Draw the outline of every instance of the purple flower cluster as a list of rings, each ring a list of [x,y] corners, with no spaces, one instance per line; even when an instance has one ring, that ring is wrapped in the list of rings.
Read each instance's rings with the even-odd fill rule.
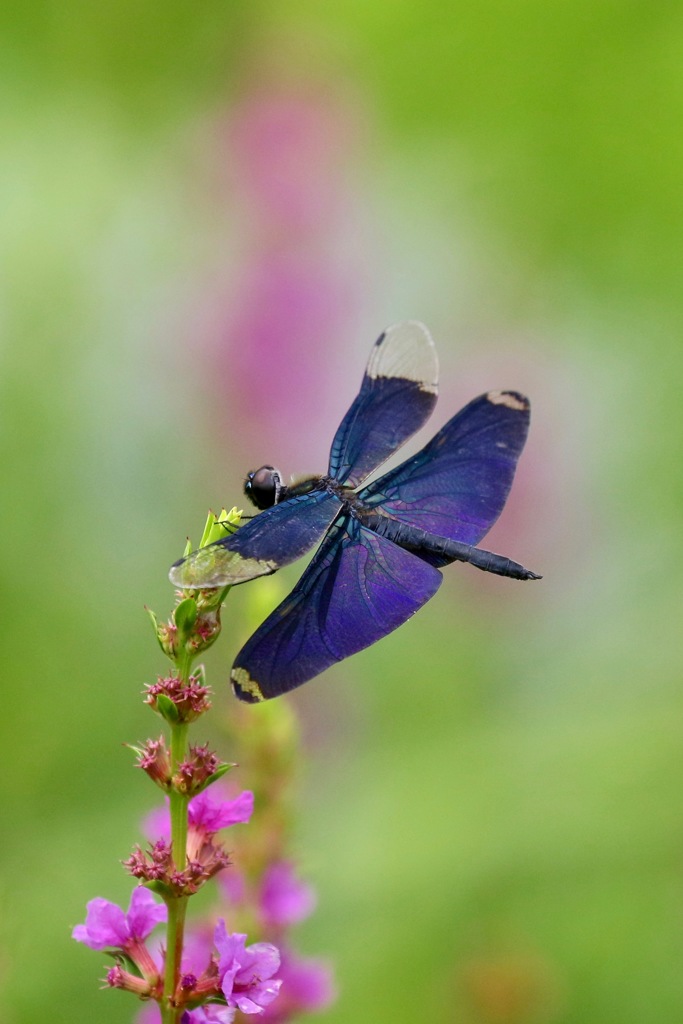
[[[189,1010],[184,1015],[185,1024],[222,1024],[232,1021],[236,1008],[245,1013],[263,1013],[280,991],[281,980],[275,977],[281,962],[277,947],[268,943],[246,944],[246,934],[228,934],[224,921],[219,920],[213,940],[218,954],[211,952],[199,973],[183,969],[176,994],[176,1006],[216,997],[225,1000],[225,1006],[210,1005]],[[85,923],[74,928],[72,937],[97,950],[107,950],[119,957],[107,977],[109,986],[127,989],[144,998],[160,998],[163,966],[144,943],[157,925],[167,920],[167,907],[157,902],[149,890],[141,886],[134,890],[128,912],[100,897],[89,902]],[[214,842],[214,836],[220,829],[249,821],[253,811],[253,794],[246,791],[231,799],[215,799],[205,790],[189,802],[188,814],[187,867],[183,873],[174,870],[170,845],[166,838],[171,826],[167,810],[155,816],[154,822],[163,834],[152,844],[150,854],[145,856],[139,848],[125,864],[134,875],[138,870],[149,880],[160,880],[179,891],[190,886],[189,879],[193,871],[196,882],[208,870],[207,864],[227,865],[227,855]],[[126,958],[140,971],[140,977],[124,968]]]
[[[84,943],[94,950],[112,949],[131,955],[131,952],[149,936],[157,924],[165,922],[167,918],[167,907],[156,902],[151,892],[143,887],[139,887],[133,890],[128,911],[124,912],[117,905],[99,897],[92,900],[87,904],[86,924],[78,925],[73,929],[73,938]]]
[[[228,934],[224,921],[219,919],[216,929],[214,939],[219,955],[219,983],[228,1005],[235,1007],[247,1014],[260,1013],[277,997],[282,983],[279,979],[272,980],[280,965],[280,956],[276,947],[268,943],[257,943],[247,947],[245,934]]]
[[[331,1004],[336,995],[331,969],[328,965],[317,958],[305,958],[289,950],[281,950],[280,968],[278,973],[281,981],[281,988],[279,998],[265,1009],[262,1020],[271,1024],[285,1024],[303,1013],[311,1013],[325,1009]]]
[[[157,1024],[171,1019],[179,1024],[235,1024],[255,1013],[271,1024],[285,1024],[301,1012],[324,1007],[332,997],[331,975],[324,965],[297,957],[286,940],[286,930],[308,915],[316,904],[312,890],[296,877],[292,864],[284,857],[283,794],[294,762],[287,745],[288,728],[279,728],[275,717],[238,723],[238,749],[260,753],[252,760],[260,813],[239,852],[242,869],[231,868],[223,890],[230,905],[230,932],[223,917],[186,928],[186,900],[233,862],[218,834],[230,826],[249,823],[254,809],[254,793],[229,789],[221,779],[235,765],[221,761],[208,745],[188,745],[187,725],[210,707],[202,667],[190,674],[191,661],[218,636],[223,592],[203,591],[193,594],[181,593],[171,621],[163,625],[150,613],[159,643],[178,671],[146,689],[146,703],[165,721],[171,732],[133,747],[139,766],[166,795],[166,804],[146,819],[147,848],[136,845],[123,866],[142,884],[133,890],[128,911],[100,897],[88,902],[85,922],[73,928],[73,939],[114,958],[106,977],[107,985],[134,993],[144,1004],[138,1024]],[[156,926],[166,924],[166,938],[152,936]],[[209,543],[214,524],[211,516],[202,543]],[[247,933],[261,941],[247,943]]]
[[[289,861],[279,861],[270,865],[263,877],[260,894],[260,909],[265,928],[269,930],[289,927],[307,918],[315,908],[316,898],[313,888],[297,878],[293,864]]]
[[[200,975],[183,972],[176,995],[176,1004],[191,1003],[201,999],[223,999],[224,1005],[211,1005],[187,1011],[183,1018],[188,1024],[221,1024],[232,1021],[236,1008],[246,1014],[262,1014],[278,995],[282,982],[276,975],[280,966],[280,956],[276,947],[269,943],[257,943],[247,946],[245,934],[228,934],[224,920],[219,920],[214,935],[215,952],[211,952]],[[109,973],[106,981],[113,987],[124,988],[142,997],[158,998],[162,967],[144,944],[155,927],[166,920],[166,907],[156,902],[149,890],[139,887],[133,893],[128,913],[124,913],[117,905],[100,898],[89,901],[85,924],[76,926],[72,936],[95,950],[106,950],[131,960],[141,973],[140,978],[123,968],[119,961]]]
[[[144,943],[157,925],[167,920],[167,907],[156,902],[151,892],[143,887],[138,887],[133,891],[128,911],[124,912],[120,907],[102,898],[95,898],[88,903],[85,923],[74,927],[72,937],[95,950],[107,950],[119,956],[116,965],[108,972],[107,981],[111,987],[124,988],[142,997],[158,998],[161,991],[161,972],[158,964]],[[122,958],[129,960],[137,969],[139,976],[124,969],[121,962]]]
[[[133,876],[143,882],[160,882],[175,896],[194,894],[207,881],[230,863],[228,854],[220,843],[215,840],[216,832],[235,824],[248,822],[253,812],[253,794],[246,790],[234,799],[214,799],[207,789],[189,801],[188,814],[187,865],[181,872],[175,868],[170,843],[170,820],[167,808],[154,812],[147,820],[147,829],[158,836],[145,852],[138,844],[124,865]]]
[[[298,879],[291,860],[275,861],[266,869],[255,892],[251,890],[244,877],[234,868],[219,879],[220,886],[227,900],[235,910],[245,912],[257,920],[260,933],[275,941],[280,951],[280,969],[278,975],[282,983],[279,998],[265,1009],[263,1020],[273,1024],[284,1024],[302,1013],[319,1011],[329,1006],[336,994],[330,967],[320,959],[303,957],[293,949],[287,935],[289,929],[306,918],[315,908],[316,898],[312,887]]]
[[[185,1011],[181,1019],[181,1024],[232,1024],[235,1018],[236,1010],[230,1007],[212,1004],[189,1011]],[[157,1016],[153,1021],[151,1018],[149,1024],[156,1024]]]

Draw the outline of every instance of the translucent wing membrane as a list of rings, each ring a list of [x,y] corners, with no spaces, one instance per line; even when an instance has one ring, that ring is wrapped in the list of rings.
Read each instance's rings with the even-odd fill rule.
[[[340,500],[323,489],[294,497],[262,512],[231,535],[196,551],[173,565],[169,574],[172,583],[180,589],[199,589],[238,584],[263,575],[269,574],[299,558],[318,542],[341,508]]]
[[[355,488],[426,422],[436,402],[438,378],[438,363],[434,343],[426,328],[415,320],[389,327],[375,343],[365,373],[360,391],[337,431],[332,445],[329,466],[329,475],[341,483]]]
[[[315,676],[331,665],[372,644],[398,627],[434,595],[443,578],[438,570],[395,544],[360,526],[357,521],[345,518],[333,526],[320,549],[292,592],[259,628],[238,654],[231,675],[235,692],[242,700],[250,702],[271,698],[291,690]]]
[[[510,490],[518,459],[526,440],[529,423],[529,402],[524,396],[512,391],[494,391],[476,398],[451,419],[420,452],[361,491],[359,497],[366,504],[380,507],[397,519],[438,536],[475,545],[480,541],[500,515]]]

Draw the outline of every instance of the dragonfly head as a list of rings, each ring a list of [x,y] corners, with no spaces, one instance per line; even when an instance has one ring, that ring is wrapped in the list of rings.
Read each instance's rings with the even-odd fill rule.
[[[257,470],[249,472],[244,484],[244,493],[257,508],[262,510],[272,507],[285,497],[286,489],[283,484],[281,476],[278,470],[271,466],[263,466]]]

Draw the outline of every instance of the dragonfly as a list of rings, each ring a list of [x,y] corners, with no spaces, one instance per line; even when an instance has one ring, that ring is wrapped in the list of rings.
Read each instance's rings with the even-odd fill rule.
[[[419,452],[369,483],[368,478],[427,421],[437,400],[438,364],[434,342],[425,325],[411,320],[385,329],[373,346],[359,392],[334,435],[326,476],[309,476],[287,485],[279,471],[268,464],[248,474],[244,493],[260,511],[232,534],[189,554],[171,567],[170,580],[181,590],[210,589],[243,583],[291,564],[319,543],[316,553],[292,591],[268,617],[239,651],[231,671],[232,690],[244,702],[255,703],[289,692],[345,658],[375,643],[405,622],[435,594],[442,581],[441,567],[457,561],[515,580],[534,580],[542,578],[516,561],[476,546],[501,515],[529,428],[530,402],[516,391],[490,391],[474,399],[448,421]]]

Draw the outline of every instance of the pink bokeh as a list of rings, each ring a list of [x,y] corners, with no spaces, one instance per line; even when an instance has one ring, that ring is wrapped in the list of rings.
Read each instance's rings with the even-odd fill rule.
[[[272,461],[286,476],[323,472],[337,419],[344,413],[335,400],[342,382],[348,381],[346,356],[364,286],[356,252],[363,244],[354,169],[357,134],[353,110],[340,89],[294,78],[271,70],[249,73],[228,117],[218,123],[218,150],[223,168],[223,199],[234,215],[231,226],[239,258],[209,300],[206,361],[211,368],[210,381],[218,419],[233,435],[237,424],[245,471]],[[358,366],[352,379],[361,380]]]

